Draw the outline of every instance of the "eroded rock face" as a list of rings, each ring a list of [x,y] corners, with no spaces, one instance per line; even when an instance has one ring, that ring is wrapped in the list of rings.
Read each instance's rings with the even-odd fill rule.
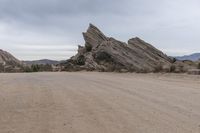
[[[113,38],[106,37],[98,28],[91,24],[86,32],[82,34],[85,40],[85,47],[79,46],[78,54],[69,59],[65,65],[65,70],[68,71],[84,70],[107,71],[120,71],[124,72],[128,71],[141,72],[145,72],[164,71],[162,70],[169,71],[170,67],[174,60],[172,59],[151,45],[138,38],[138,37],[130,39],[128,42],[128,44],[117,40]]]
[[[94,48],[95,48],[103,42],[108,40],[106,36],[97,28],[93,25],[91,23],[87,31],[88,32],[83,33],[83,35],[85,42],[85,47],[88,48],[92,48],[87,51],[89,51]]]
[[[20,61],[13,56],[9,53],[5,51],[1,50],[0,51],[0,72],[17,72],[21,71],[21,67],[22,65],[21,61]]]

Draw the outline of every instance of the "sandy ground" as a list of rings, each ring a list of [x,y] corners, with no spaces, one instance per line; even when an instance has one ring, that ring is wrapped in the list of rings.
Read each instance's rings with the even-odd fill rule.
[[[80,72],[78,73],[45,73],[23,74],[0,74],[0,133],[200,133],[200,76],[193,76],[169,74],[139,74],[95,73]]]

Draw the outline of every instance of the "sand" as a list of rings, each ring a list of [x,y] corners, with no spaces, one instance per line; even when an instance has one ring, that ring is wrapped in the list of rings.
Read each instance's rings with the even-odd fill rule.
[[[183,74],[138,74],[124,73],[125,74],[116,73],[76,72],[78,73],[40,73],[18,74],[0,74],[0,133],[200,133],[200,76],[190,76]]]

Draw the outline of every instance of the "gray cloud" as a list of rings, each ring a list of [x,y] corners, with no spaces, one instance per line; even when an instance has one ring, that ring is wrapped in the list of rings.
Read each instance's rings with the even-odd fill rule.
[[[68,58],[76,53],[76,45],[84,43],[81,32],[85,31],[89,23],[93,23],[99,27],[109,36],[126,41],[131,37],[138,36],[154,45],[170,55],[176,55],[187,54],[193,52],[200,52],[199,38],[200,30],[199,21],[200,23],[200,7],[199,9],[200,2],[197,0],[184,1],[186,0],[153,0],[149,1],[145,0],[108,0],[106,1],[98,0],[21,0],[0,0],[0,48],[10,51],[20,59],[31,59],[48,58],[61,59]],[[39,50],[32,49],[38,47],[38,45],[43,48]],[[56,46],[55,52],[52,52],[52,48]],[[41,54],[43,50],[44,54]]]

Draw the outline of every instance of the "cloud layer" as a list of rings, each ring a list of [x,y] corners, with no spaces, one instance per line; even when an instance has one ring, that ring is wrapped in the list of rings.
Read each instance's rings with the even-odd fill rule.
[[[146,41],[151,43],[168,54],[171,55],[177,55],[188,54],[194,52],[200,52],[199,38],[200,32],[200,2],[197,0],[184,1],[186,0],[153,0],[149,1],[145,0],[108,0],[106,1],[98,0],[20,0],[0,0],[0,48],[9,51],[20,59],[25,60],[31,60],[45,58],[49,58],[61,60],[68,58],[76,53],[77,45],[84,43],[81,33],[87,29],[89,23],[92,23],[98,26],[106,35],[114,37],[121,40],[126,41],[130,38],[138,36]]]

